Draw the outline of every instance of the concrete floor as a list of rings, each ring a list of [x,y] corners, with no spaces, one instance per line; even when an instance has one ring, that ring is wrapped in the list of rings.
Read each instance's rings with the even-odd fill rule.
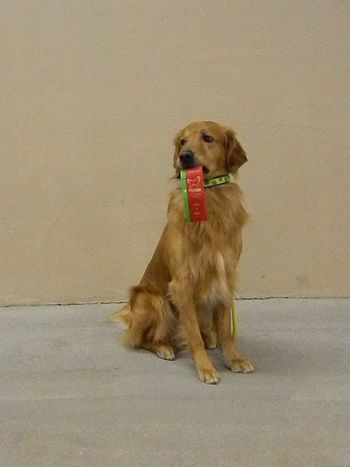
[[[163,361],[145,351],[134,351],[122,348],[120,338],[121,332],[115,325],[107,324],[104,319],[116,305],[98,305],[0,308],[0,425],[0,467],[78,467],[155,466],[322,467],[350,467],[350,300],[337,300],[271,300],[238,302],[240,348],[255,362],[256,372],[251,375],[232,374],[223,367],[218,351],[210,352],[221,372],[222,380],[218,386],[205,385],[197,380],[190,357],[185,355],[173,362]]]

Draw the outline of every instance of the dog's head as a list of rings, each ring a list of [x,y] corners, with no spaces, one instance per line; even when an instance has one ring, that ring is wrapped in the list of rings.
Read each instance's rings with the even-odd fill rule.
[[[176,176],[179,176],[180,170],[194,167],[201,164],[203,166],[204,178],[208,179],[217,176],[222,175],[228,172],[236,174],[240,166],[246,162],[247,158],[245,152],[235,136],[234,130],[220,125],[214,122],[207,121],[191,123],[179,132],[176,136],[174,142],[175,146],[174,161],[174,167],[176,171]]]

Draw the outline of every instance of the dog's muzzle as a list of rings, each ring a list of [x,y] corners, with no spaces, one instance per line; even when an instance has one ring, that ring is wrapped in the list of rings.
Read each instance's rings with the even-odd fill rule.
[[[181,153],[179,157],[181,164],[182,169],[185,169],[192,168],[198,165],[198,161],[197,163],[194,153],[190,150],[186,150]]]

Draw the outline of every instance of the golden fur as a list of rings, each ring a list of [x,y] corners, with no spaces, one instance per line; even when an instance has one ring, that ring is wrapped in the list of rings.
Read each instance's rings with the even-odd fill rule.
[[[168,211],[168,221],[152,258],[139,284],[131,289],[129,301],[125,307],[111,316],[111,321],[118,320],[126,326],[125,343],[129,346],[151,350],[161,358],[173,360],[178,347],[178,335],[182,334],[192,355],[200,381],[212,384],[218,383],[219,376],[205,349],[212,349],[218,345],[222,350],[225,364],[234,372],[251,372],[254,368],[249,361],[241,357],[232,336],[230,310],[235,289],[236,268],[242,249],[241,231],[248,217],[243,205],[241,191],[236,182],[206,189],[208,221],[190,224],[186,223],[179,180],[170,197]],[[240,166],[247,160],[243,149],[237,140],[233,130],[212,122],[195,122],[180,131],[175,138],[174,166],[177,179],[182,166],[179,155],[186,151],[192,151],[196,161],[206,168],[205,179],[229,173],[235,174]]]

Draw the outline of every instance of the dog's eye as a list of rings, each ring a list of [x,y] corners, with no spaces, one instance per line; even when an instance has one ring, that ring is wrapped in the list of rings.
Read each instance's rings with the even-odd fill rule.
[[[208,143],[210,143],[214,141],[214,138],[211,136],[205,133],[202,136],[203,140]]]
[[[181,139],[180,141],[180,145],[183,146],[185,143],[186,145],[187,140],[185,139]]]

